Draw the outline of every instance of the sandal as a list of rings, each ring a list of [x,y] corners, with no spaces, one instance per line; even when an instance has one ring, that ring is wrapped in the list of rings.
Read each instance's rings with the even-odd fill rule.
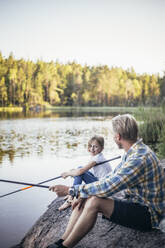
[[[71,204],[73,199],[69,197],[68,198],[61,206],[60,206],[58,210],[61,211],[62,211],[68,208],[69,207],[71,207]]]

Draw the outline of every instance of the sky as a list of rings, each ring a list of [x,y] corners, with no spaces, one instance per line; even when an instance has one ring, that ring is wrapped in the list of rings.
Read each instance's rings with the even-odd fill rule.
[[[12,51],[15,59],[33,60],[35,62],[40,59],[46,62],[58,60],[61,63],[75,62],[81,64],[82,66],[86,64],[90,66],[108,65],[110,67],[121,67],[124,69],[129,69],[133,67],[136,73],[141,74],[146,73],[164,75],[165,69],[165,0],[0,0],[0,51],[6,59]]]

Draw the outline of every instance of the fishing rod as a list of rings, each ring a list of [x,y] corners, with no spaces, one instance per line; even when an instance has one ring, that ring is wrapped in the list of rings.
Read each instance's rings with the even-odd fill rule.
[[[30,185],[30,186],[19,189],[6,194],[0,196],[0,198],[13,194],[19,192],[30,188],[36,186],[31,184]],[[38,185],[46,183],[57,179],[61,178],[61,176],[57,176],[59,177],[56,177],[43,181],[39,183],[38,184]],[[26,185],[25,183],[24,185]]]
[[[0,179],[1,182],[13,183],[17,184],[30,185],[27,187],[25,187],[11,192],[0,196],[0,198],[16,193],[30,188],[35,186],[38,187],[49,188],[49,186],[44,186],[40,184],[43,184],[47,182],[51,182],[49,181],[55,180],[62,177],[63,176],[57,176],[59,177],[52,178],[41,182],[37,184],[29,183],[15,181]],[[99,163],[97,163],[97,166],[111,161],[121,158],[121,156],[117,156],[117,157],[112,158]]]
[[[99,165],[112,161],[117,159],[121,158],[121,156],[117,156],[117,157],[112,158],[104,161],[96,164],[96,166]]]
[[[33,186],[47,188],[49,188],[49,186],[42,185],[31,183],[22,182],[18,181],[14,181],[10,180],[0,179],[1,182],[11,183],[15,184],[19,184]]]

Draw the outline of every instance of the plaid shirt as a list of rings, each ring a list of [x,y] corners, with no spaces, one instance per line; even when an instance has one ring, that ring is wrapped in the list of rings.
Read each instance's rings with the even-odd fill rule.
[[[94,183],[74,186],[76,194],[83,198],[87,198],[93,195],[100,197],[109,197],[114,195],[114,194],[123,190],[125,191],[128,201],[136,203],[140,203],[142,205],[148,206],[151,216],[152,227],[156,228],[159,224],[160,219],[163,215],[163,209],[165,212],[165,175],[164,171],[157,158],[154,152],[146,145],[140,140],[133,144],[128,151],[123,157],[122,161],[117,167],[114,172],[111,173],[104,178]]]

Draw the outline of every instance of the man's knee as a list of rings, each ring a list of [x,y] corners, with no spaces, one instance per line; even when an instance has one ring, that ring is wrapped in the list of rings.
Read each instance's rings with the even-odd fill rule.
[[[98,211],[99,211],[101,203],[100,199],[101,201],[101,199],[95,196],[93,196],[89,198],[86,203],[85,206],[87,209],[93,209],[94,211],[94,209]]]
[[[114,206],[114,202],[113,200],[109,198],[105,199],[106,198],[100,198],[95,196],[91,196],[93,197],[90,197],[87,201],[85,205],[85,207],[87,210],[88,211],[92,209],[93,210],[97,212],[101,212],[102,213],[106,216],[110,216],[112,214]]]

